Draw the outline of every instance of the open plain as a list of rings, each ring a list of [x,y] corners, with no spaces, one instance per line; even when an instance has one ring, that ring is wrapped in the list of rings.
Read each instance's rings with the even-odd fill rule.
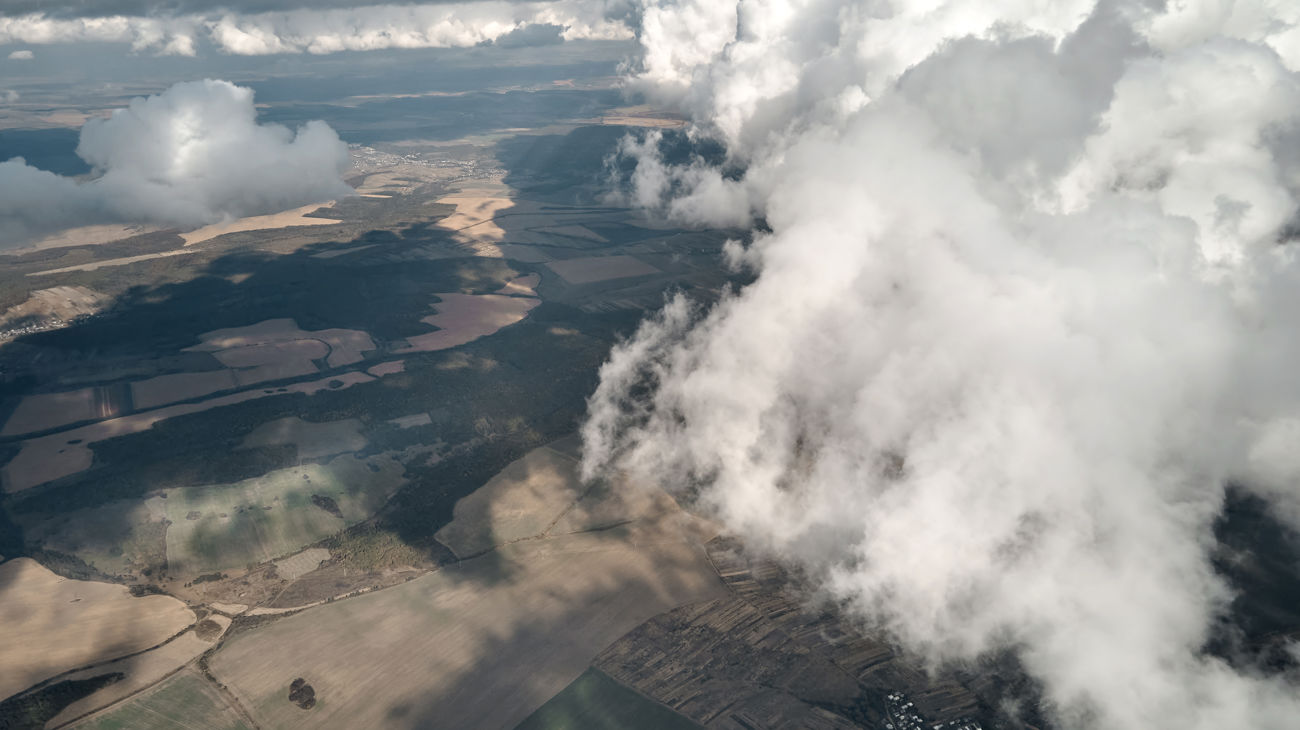
[[[165,595],[133,597],[125,586],[62,578],[29,558],[20,558],[0,563],[0,647],[0,695],[5,697],[65,671],[143,651],[168,639],[194,622],[194,614],[180,601]]]

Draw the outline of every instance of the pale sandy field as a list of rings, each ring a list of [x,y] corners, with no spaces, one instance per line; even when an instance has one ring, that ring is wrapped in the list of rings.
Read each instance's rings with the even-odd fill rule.
[[[41,320],[56,319],[70,320],[79,316],[94,314],[102,309],[107,302],[107,298],[95,291],[83,286],[59,286],[32,292],[27,300],[6,310],[0,317],[0,327],[7,327],[21,320]]]
[[[403,372],[405,368],[405,360],[396,360],[394,361],[383,362],[368,368],[367,373],[376,377],[380,377]]]
[[[553,261],[546,265],[570,284],[582,284],[614,279],[661,273],[656,267],[627,255],[579,258]]]
[[[533,273],[515,279],[509,282],[503,287],[495,292],[497,294],[523,296],[536,296],[535,288],[539,285],[541,280],[540,275]]]
[[[470,295],[447,293],[439,293],[441,301],[434,305],[436,313],[420,320],[441,329],[431,333],[407,338],[409,347],[397,352],[427,352],[455,347],[494,333],[523,319],[529,311],[540,303],[540,299],[498,295]]]
[[[686,126],[686,120],[626,115],[609,115],[601,118],[601,123],[606,125],[655,128],[681,128]]]
[[[49,677],[92,663],[107,661],[157,645],[192,624],[196,616],[181,602],[168,596],[155,595],[133,598],[125,586],[62,578],[29,558],[20,558],[0,564],[0,648],[0,698],[7,697]]]
[[[672,114],[665,114],[662,110],[646,104],[639,104],[612,109],[600,119],[600,123],[607,125],[658,128],[680,128],[686,126],[686,120]]]
[[[102,268],[126,265],[143,261],[182,255],[193,253],[193,251],[183,250],[173,250],[155,253],[111,259],[99,260],[82,264],[28,273],[27,276],[38,276],[79,271],[92,271]]]
[[[320,564],[330,558],[329,550],[322,548],[310,548],[294,555],[274,562],[275,569],[278,575],[285,580],[294,580],[318,568]]]
[[[334,201],[324,203],[315,203],[275,214],[247,217],[232,221],[214,224],[181,234],[186,246],[197,244],[230,233],[304,226],[336,225],[343,221],[333,219],[310,217],[306,215],[316,211],[333,207]]]
[[[461,558],[478,555],[494,547],[543,533],[567,511],[582,495],[583,488],[577,477],[577,460],[548,448],[541,448],[512,463],[483,486],[457,502],[454,508],[454,520],[436,533],[435,538]]]
[[[160,227],[137,224],[106,224],[78,227],[64,230],[45,237],[23,248],[4,251],[5,254],[20,254],[34,250],[108,243],[135,236],[162,230]]]
[[[327,357],[330,352],[328,345],[318,339],[292,339],[283,341],[263,343],[217,351],[213,355],[226,366],[232,368],[253,368],[291,362],[300,363]]]
[[[436,221],[435,227],[452,233],[455,240],[474,249],[479,256],[502,257],[501,251],[495,246],[505,238],[505,231],[493,218],[516,204],[514,200],[485,191],[465,190],[458,194],[441,198],[435,202],[456,205],[455,213]]]
[[[674,520],[663,520],[645,526],[518,542],[484,556],[395,587],[315,607],[230,639],[212,658],[210,668],[265,728],[322,728],[513,727],[581,674],[600,650],[650,617],[683,604],[720,597],[725,591],[702,551],[699,536]],[[308,712],[285,699],[289,683],[300,675],[314,686],[319,704]]]
[[[54,728],[101,709],[152,686],[195,659],[214,645],[221,634],[202,640],[192,628],[164,645],[141,654],[71,674],[66,679],[73,680],[87,679],[107,673],[123,673],[125,677],[67,706],[46,724],[46,728]],[[230,625],[230,619],[217,613],[208,617],[223,630]]]
[[[315,331],[301,330],[292,318],[268,319],[248,326],[211,331],[200,335],[201,344],[187,348],[186,351],[213,352],[217,358],[230,367],[249,367],[270,365],[283,362],[308,360],[326,357],[329,367],[339,367],[363,360],[362,353],[375,349],[375,344],[368,334],[361,331],[335,328]]]

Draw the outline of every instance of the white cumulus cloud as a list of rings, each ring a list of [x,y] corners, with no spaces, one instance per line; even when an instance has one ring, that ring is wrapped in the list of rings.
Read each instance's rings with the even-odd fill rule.
[[[563,40],[607,40],[631,38],[631,31],[622,20],[610,17],[606,0],[541,0],[534,2],[483,1],[477,2],[378,5],[324,9],[300,9],[275,12],[211,12],[161,16],[54,17],[41,13],[0,18],[0,43],[44,44],[78,42],[113,42],[130,44],[134,51],[171,55],[195,55],[197,39],[206,39],[221,53],[236,55],[261,55],[291,53],[325,54],[334,52],[391,49],[468,47],[506,39],[517,45],[530,28],[557,26]],[[550,36],[537,32],[538,41],[549,42]]]
[[[314,120],[296,130],[257,122],[252,90],[221,81],[209,80],[177,84],[159,95],[136,99],[107,118],[91,120],[83,127],[77,153],[95,169],[90,180],[82,182],[33,168],[19,157],[0,163],[0,239],[12,245],[35,233],[78,224],[107,221],[143,221],[191,227],[237,217],[274,212],[351,193],[340,177],[349,163],[347,147],[326,123]]]
[[[693,115],[693,134],[723,142],[731,175],[701,161],[675,166],[662,160],[654,137],[622,147],[638,164],[628,198],[686,223],[731,224],[761,216],[767,228],[732,259],[757,271],[757,280],[705,312],[678,298],[610,356],[584,428],[588,477],[616,467],[669,487],[695,486],[701,503],[752,544],[804,567],[857,612],[933,662],[959,661],[1010,648],[1043,686],[1047,712],[1061,727],[1116,730],[1295,727],[1300,691],[1284,679],[1236,669],[1201,650],[1232,595],[1209,561],[1228,482],[1242,484],[1270,502],[1279,517],[1300,523],[1300,383],[1293,375],[1300,349],[1300,276],[1293,237],[1300,189],[1300,81],[1293,44],[1297,18],[1291,2],[1124,2],[788,0],[784,2],[647,0],[641,27],[645,55],[632,86]]]

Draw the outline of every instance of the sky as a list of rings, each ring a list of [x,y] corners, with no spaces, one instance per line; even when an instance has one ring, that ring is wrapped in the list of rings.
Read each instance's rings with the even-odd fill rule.
[[[692,137],[724,149],[721,158],[669,159],[658,134],[626,138],[618,153],[636,168],[615,197],[681,225],[752,228],[752,242],[728,244],[727,265],[752,272],[754,282],[711,307],[676,296],[610,355],[583,428],[588,478],[619,470],[690,495],[732,533],[808,574],[827,595],[932,665],[963,664],[1011,650],[1042,688],[1046,714],[1063,729],[1293,729],[1300,705],[1294,679],[1205,651],[1234,596],[1212,561],[1229,485],[1261,499],[1275,519],[1300,530],[1300,262],[1300,5],[1284,0],[585,0],[386,4],[190,1],[16,2],[0,10],[0,102],[14,109],[47,92],[77,93],[76,64],[91,54],[107,59],[94,86],[119,111],[81,127],[77,153],[92,173],[61,176],[16,159],[0,163],[0,234],[16,241],[70,221],[138,220],[188,226],[310,202],[339,189],[347,143],[327,121],[280,125],[258,113],[253,80],[286,93],[369,63],[377,78],[475,61],[521,66],[561,57],[618,68],[627,98],[684,114]],[[255,146],[256,162],[230,151]]]

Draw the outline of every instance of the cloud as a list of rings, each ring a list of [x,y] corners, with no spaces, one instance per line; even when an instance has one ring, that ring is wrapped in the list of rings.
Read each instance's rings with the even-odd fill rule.
[[[622,147],[637,162],[628,198],[676,220],[706,225],[763,219],[750,247],[728,246],[733,262],[755,269],[757,280],[705,311],[678,297],[610,355],[584,425],[587,477],[616,467],[671,488],[684,486],[748,543],[799,565],[862,616],[936,664],[1012,648],[1043,686],[1047,712],[1064,728],[1286,728],[1300,715],[1300,693],[1283,679],[1234,668],[1201,650],[1232,595],[1209,561],[1227,483],[1236,482],[1268,500],[1277,515],[1300,526],[1300,385],[1292,375],[1300,350],[1300,277],[1293,238],[1300,187],[1300,76],[1286,46],[1297,22],[1291,3],[1237,3],[1252,12],[1195,12],[1198,3],[989,2],[879,3],[819,0],[774,3],[648,2],[641,19],[644,58],[629,84],[692,115],[695,135],[725,144],[725,162],[668,163],[653,138]]]
[[[77,154],[94,168],[93,179],[83,182],[33,168],[19,157],[0,164],[0,239],[13,244],[41,232],[97,221],[144,221],[189,228],[226,219],[267,213],[350,194],[340,176],[348,164],[347,147],[327,124],[314,120],[293,131],[277,124],[257,124],[252,91],[220,80],[176,84],[160,95],[132,100],[127,108],[116,110],[109,118],[91,120],[82,128]]]
[[[13,17],[0,17],[0,45],[14,43],[41,45],[57,43],[129,43],[134,52],[148,51],[161,55],[194,55],[194,38],[197,32],[196,18],[107,16],[63,19],[38,13]]]
[[[257,13],[313,9],[356,8],[380,5],[444,4],[466,0],[410,0],[394,2],[390,0],[238,0],[234,2],[227,0],[8,0],[0,10],[0,16],[18,16],[42,13],[58,18],[86,18],[114,16],[168,16],[221,12]]]
[[[30,50],[15,50],[7,55],[8,60],[34,60],[34,53]]]
[[[608,12],[605,0],[554,0],[534,2],[483,1],[477,2],[364,5],[330,8],[290,9],[279,12],[249,12],[223,7],[187,14],[59,16],[43,12],[0,17],[0,44],[18,42],[32,44],[80,42],[129,43],[134,51],[167,55],[194,55],[199,38],[211,42],[219,52],[236,55],[261,55],[291,53],[319,54],[399,48],[440,48],[477,46],[500,40],[506,46],[526,41],[531,45],[552,38],[557,27],[563,40],[606,40],[631,38],[631,31],[623,21]]]
[[[493,42],[496,46],[507,48],[529,47],[560,44],[564,42],[564,27],[556,24],[532,24],[519,27],[507,33],[496,38]]]

